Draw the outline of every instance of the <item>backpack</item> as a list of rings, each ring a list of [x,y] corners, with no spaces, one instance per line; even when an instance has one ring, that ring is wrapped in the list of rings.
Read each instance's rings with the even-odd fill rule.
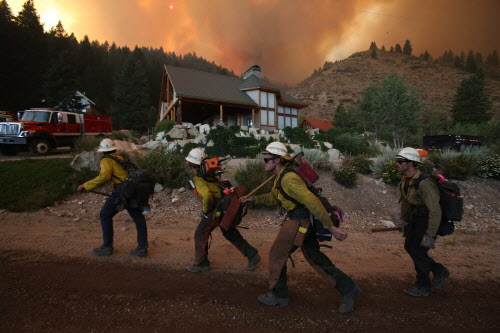
[[[238,226],[241,222],[244,215],[246,215],[246,212],[240,202],[240,197],[244,195],[245,189],[242,185],[238,185],[235,189],[227,179],[218,183],[218,185],[223,189],[220,194],[222,194],[217,203],[215,210],[220,213],[221,218],[218,226],[227,231],[233,226]]]
[[[122,160],[110,155],[102,157],[105,158],[109,158],[115,161],[129,172],[124,181],[113,175],[117,179],[121,181],[118,190],[125,201],[127,205],[127,208],[142,208],[148,205],[149,199],[154,192],[155,182],[154,178],[147,171],[136,166],[135,164],[128,160]]]
[[[305,180],[308,190],[316,196],[321,202],[327,211],[329,215],[334,226],[338,228],[344,220],[343,215],[343,211],[338,207],[334,205],[330,204],[327,198],[321,195],[322,189],[309,184]],[[328,230],[324,228],[319,219],[317,219],[314,215],[310,215],[311,220],[311,224],[316,234],[317,239],[320,241],[331,241],[332,235]],[[297,172],[291,168],[286,168],[282,173],[278,179],[275,188],[278,189],[285,199],[293,202],[298,205],[302,205],[298,201],[291,197],[286,193],[281,185],[282,178],[289,172],[293,172],[297,174],[302,177],[300,172]],[[303,159],[301,163],[307,163]],[[319,178],[315,178],[314,182]]]
[[[413,185],[417,191],[420,183],[420,182],[430,177],[437,185],[440,195],[440,204],[442,216],[439,228],[437,234],[441,236],[451,235],[454,231],[454,222],[458,222],[462,220],[463,210],[463,199],[460,194],[460,189],[457,184],[444,178],[440,175],[422,175],[414,181]]]

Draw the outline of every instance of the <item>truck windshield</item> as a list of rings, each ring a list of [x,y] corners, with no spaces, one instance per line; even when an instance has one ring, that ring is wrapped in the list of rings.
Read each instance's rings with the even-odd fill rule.
[[[26,121],[31,121],[48,122],[51,113],[50,112],[42,111],[25,111],[22,116],[21,120]]]

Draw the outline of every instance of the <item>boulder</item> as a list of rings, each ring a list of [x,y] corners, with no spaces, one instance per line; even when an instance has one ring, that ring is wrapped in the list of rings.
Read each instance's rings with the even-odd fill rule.
[[[210,132],[210,126],[208,124],[204,124],[199,126],[199,133],[202,134],[209,134]]]
[[[165,135],[165,132],[163,131],[160,132],[156,134],[158,135],[155,136],[155,140],[159,141],[163,139]]]
[[[323,142],[324,146],[329,149],[332,149],[333,147],[333,145],[331,143],[327,142]]]
[[[342,155],[339,150],[335,149],[328,149],[327,153],[329,156],[329,160],[332,161],[338,159],[342,157]]]
[[[161,141],[150,141],[142,145],[142,149],[145,150],[157,150],[161,151],[163,149],[163,145]]]
[[[163,191],[163,186],[161,184],[157,183],[156,182],[154,189],[154,193],[159,193]]]
[[[199,131],[196,128],[192,127],[190,128],[188,128],[187,131],[188,136],[195,136],[199,135]]]
[[[101,158],[103,157],[103,153],[99,152],[83,152],[77,155],[76,155],[70,165],[75,169],[79,171],[83,168],[88,168],[94,171],[98,171],[100,170],[100,166],[99,166]]]
[[[187,134],[185,128],[184,128],[180,125],[176,125],[166,134],[169,136],[174,139],[183,139],[187,138]]]
[[[249,129],[248,126],[240,126],[240,129],[243,131],[248,132]]]
[[[206,142],[206,135],[204,134],[199,134],[199,136],[198,134],[194,140],[194,143],[199,144],[205,144]]]

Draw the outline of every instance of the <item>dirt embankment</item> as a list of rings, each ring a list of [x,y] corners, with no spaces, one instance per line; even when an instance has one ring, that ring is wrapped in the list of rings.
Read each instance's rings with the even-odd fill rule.
[[[348,219],[344,227],[349,233],[347,241],[330,243],[335,248],[323,250],[336,265],[354,278],[364,291],[364,297],[356,304],[356,311],[347,316],[340,316],[337,311],[341,297],[308,266],[298,250],[293,256],[297,268],[289,268],[291,304],[287,309],[264,307],[257,303],[256,296],[267,290],[266,270],[267,254],[278,229],[280,219],[274,210],[259,209],[251,211],[243,223],[251,229],[241,231],[245,238],[260,251],[264,261],[252,272],[242,272],[247,260],[224,239],[219,231],[214,231],[210,249],[212,265],[210,273],[190,274],[184,270],[193,257],[193,235],[201,205],[191,191],[162,192],[154,197],[152,214],[147,217],[149,230],[150,256],[145,259],[131,258],[127,252],[135,246],[135,227],[126,213],[119,213],[115,219],[115,254],[108,258],[96,258],[91,255],[92,248],[100,245],[101,234],[98,214],[105,197],[90,193],[75,194],[63,202],[34,213],[0,212],[0,331],[5,332],[34,331],[140,331],[149,332],[170,330],[195,332],[254,331],[358,331],[395,329],[415,331],[423,329],[437,330],[498,331],[500,261],[498,254],[499,205],[500,187],[497,181],[474,179],[460,183],[466,202],[465,217],[453,235],[438,239],[436,249],[431,251],[433,257],[447,266],[452,274],[445,289],[421,300],[404,296],[400,291],[414,283],[413,264],[402,247],[403,239],[398,232],[371,234],[369,229],[380,224],[380,220],[397,217],[397,190],[368,177],[362,177],[354,189],[340,187],[324,172],[319,185],[330,199],[347,211]]]

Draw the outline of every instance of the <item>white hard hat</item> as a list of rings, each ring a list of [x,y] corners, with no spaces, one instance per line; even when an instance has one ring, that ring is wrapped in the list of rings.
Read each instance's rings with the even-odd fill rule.
[[[117,147],[114,141],[110,139],[103,139],[100,143],[100,145],[97,151],[100,152],[105,152],[112,151],[117,149]]]
[[[420,156],[419,152],[415,149],[410,147],[405,147],[397,154],[396,159],[405,159],[411,161],[418,162],[416,163],[421,163]]]
[[[266,153],[280,156],[284,157],[289,156],[288,151],[286,147],[283,143],[279,142],[271,142],[271,143],[267,145],[266,150],[263,152],[261,153],[265,154]]]
[[[200,149],[199,148],[195,148],[191,150],[186,158],[186,162],[187,161],[194,164],[199,165],[201,164],[202,160],[206,158],[206,154]]]

